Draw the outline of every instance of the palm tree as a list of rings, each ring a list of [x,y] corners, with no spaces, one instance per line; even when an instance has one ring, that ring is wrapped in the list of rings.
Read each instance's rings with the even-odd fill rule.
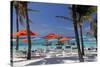
[[[13,66],[13,42],[11,40],[10,49],[10,58],[11,66]],[[13,3],[12,1],[10,5],[11,13],[11,25],[13,22],[13,18],[12,20],[13,16]],[[13,28],[11,26],[11,33],[13,33]],[[13,39],[13,36],[11,34],[11,39]]]
[[[76,5],[72,5],[72,12],[73,22],[75,34],[76,41],[77,45],[79,58],[80,62],[84,62],[83,56],[81,52],[80,45],[79,37],[77,25],[78,21],[77,20],[77,11],[76,13],[77,9],[76,11],[77,7]]]
[[[88,6],[80,5],[78,6],[77,7],[77,13],[79,17],[78,18],[78,22],[80,30],[80,35],[81,43],[82,47],[81,48],[83,56],[84,54],[84,47],[83,36],[82,32],[83,31],[82,26],[82,25],[85,20],[89,20],[91,23],[92,18],[91,14],[95,12],[96,11],[96,7],[94,6]]]
[[[81,52],[80,43],[78,31],[78,22],[77,17],[78,19],[77,14],[77,6],[76,5],[72,5],[71,9],[72,13],[72,18],[70,18],[63,16],[55,16],[58,18],[66,19],[72,21],[73,23],[75,33],[75,37],[77,45],[78,51],[79,60],[80,62],[84,62],[83,56]]]
[[[95,18],[94,22],[93,26],[94,24],[94,36],[97,42],[97,18]]]
[[[91,30],[90,34],[92,34],[95,38],[97,42],[97,15],[96,18],[94,18],[92,22],[90,24],[90,30]]]
[[[80,30],[80,34],[81,46],[81,50],[83,55],[85,55],[84,51],[84,47],[83,36],[83,30],[82,26],[84,21],[86,20],[90,20],[91,18],[91,16],[86,15],[88,16],[83,16],[81,15],[78,22],[80,23],[78,23]]]
[[[79,24],[80,29],[80,33],[81,43],[81,47],[82,55],[85,55],[84,50],[84,46],[83,37],[82,30],[83,32],[82,25],[83,24]]]
[[[28,9],[27,4],[27,2],[25,1],[14,1],[14,7],[16,4],[15,10],[16,8],[16,17],[17,15],[16,19],[17,18],[16,20],[18,23],[18,15],[21,20],[23,18],[21,17],[26,17],[26,28],[27,32],[28,44],[28,48],[27,59],[31,59],[31,43],[30,32],[29,19],[28,15],[28,11],[37,12],[39,12],[39,10]],[[16,49],[18,49],[18,39],[17,42]],[[16,27],[18,32],[18,24],[17,22],[17,26]],[[20,22],[22,25],[21,21],[20,19]]]
[[[13,4],[15,8],[16,12],[16,27],[17,31],[16,32],[20,31],[19,30],[19,26],[18,17],[18,5],[17,4]],[[19,36],[16,36],[16,50],[20,49],[19,48]]]
[[[83,55],[85,55],[84,51],[84,47],[83,36],[83,30],[82,26],[84,21],[86,20],[90,20],[91,18],[91,16],[86,15],[88,16],[83,16],[80,12],[78,20],[78,23],[77,23],[80,29],[79,34],[80,32],[80,37],[81,43],[80,41],[81,45],[81,50]],[[81,8],[81,7],[80,6],[80,8]],[[81,10],[80,9],[80,11],[81,11]],[[84,13],[85,13],[85,12],[84,11]]]
[[[20,31],[19,30],[19,26],[18,17],[21,25],[22,23],[23,25],[22,16],[26,15],[25,14],[25,12],[21,3],[19,2],[21,1],[12,1],[13,3],[14,8],[15,6],[16,14],[16,27],[17,31],[16,32]],[[17,36],[16,39],[16,50],[19,50],[19,36]],[[39,10],[31,9],[28,8],[25,10],[35,12],[39,12]],[[28,20],[29,22],[29,19]]]
[[[80,43],[80,41],[78,31],[78,22],[77,17],[78,19],[77,10],[77,6],[76,5],[72,5],[71,9],[72,13],[72,19],[64,16],[55,16],[58,18],[66,19],[72,21],[73,23],[75,33],[75,37],[77,45],[78,50],[78,54],[80,62],[84,62],[83,56],[81,52]]]
[[[30,32],[29,19],[28,21],[29,16],[28,18],[27,6],[27,2],[23,1],[19,1],[19,5],[21,8],[20,12],[19,10],[20,15],[25,17],[26,15],[26,28],[27,32],[28,44],[28,48],[27,59],[31,59],[31,43]]]
[[[96,7],[92,6],[90,6],[78,5],[76,9],[77,18],[76,18],[78,22],[77,23],[80,29],[80,34],[81,46],[82,44],[81,49],[83,56],[84,54],[84,45],[83,38],[82,29],[82,25],[85,20],[87,20],[91,21],[92,17],[91,16],[92,13],[96,11]],[[74,21],[72,19],[64,16],[56,16],[56,17],[69,20]],[[71,7],[70,9],[72,9]]]
[[[27,59],[31,59],[31,44],[30,31],[29,21],[28,18],[29,18],[28,15],[27,6],[27,2],[24,3],[25,7],[25,11],[27,12],[25,12],[27,20],[26,18],[26,26],[27,32],[28,44],[28,50]]]

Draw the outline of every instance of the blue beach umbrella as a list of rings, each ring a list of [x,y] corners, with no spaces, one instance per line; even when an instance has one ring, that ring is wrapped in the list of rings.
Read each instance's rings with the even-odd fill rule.
[[[44,40],[46,39],[37,37],[32,39],[31,38],[31,43],[35,45],[36,44],[44,43],[46,41]],[[25,42],[27,42],[27,38],[26,41],[22,41]]]
[[[59,40],[57,39],[49,39],[48,42],[57,42]]]
[[[74,39],[72,39],[68,41],[72,42],[76,42],[76,40]]]
[[[45,39],[43,38],[34,38],[31,40],[33,44],[36,43],[36,44],[39,43],[44,43],[45,41]]]

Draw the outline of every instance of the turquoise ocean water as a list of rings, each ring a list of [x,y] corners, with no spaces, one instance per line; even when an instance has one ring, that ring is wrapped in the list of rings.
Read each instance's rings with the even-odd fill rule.
[[[42,39],[42,41],[32,41],[32,50],[39,48],[41,48],[45,49],[49,47],[50,48],[56,48],[56,45],[45,46],[44,42],[45,43]],[[96,41],[94,40],[84,40],[84,46],[87,47],[96,47]],[[28,46],[27,42],[22,42],[20,39],[19,45],[19,49],[22,50],[27,50]],[[13,48],[14,50],[16,46],[16,42],[14,41],[13,41]],[[64,49],[65,46],[66,45],[62,46]],[[69,42],[71,42],[70,40]],[[74,40],[73,42],[75,42]]]

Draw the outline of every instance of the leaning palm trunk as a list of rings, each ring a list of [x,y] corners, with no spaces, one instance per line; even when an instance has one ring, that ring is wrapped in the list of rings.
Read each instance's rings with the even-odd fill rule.
[[[84,52],[84,45],[83,38],[82,29],[82,25],[80,23],[79,27],[80,25],[80,33],[81,43],[81,47],[82,55],[86,54]]]
[[[96,40],[96,47],[97,45],[97,20],[95,19],[94,21],[90,23],[90,34],[94,36]]]
[[[31,43],[30,30],[29,22],[28,18],[29,20],[28,16],[27,7],[27,2],[23,1],[25,2],[21,2],[19,3],[23,6],[22,11],[22,16],[26,16],[26,27],[27,33],[28,45],[28,46],[27,59],[30,60],[31,58]]]
[[[96,40],[96,45],[97,43],[97,19],[94,20],[95,23],[93,24],[94,28],[94,36]]]
[[[79,16],[79,21],[77,22],[79,22],[80,34],[81,44],[80,42],[81,46],[81,49],[82,55],[85,55],[84,51],[84,47],[83,36],[82,32],[83,33],[82,25],[83,21],[81,13]]]
[[[10,63],[12,67],[13,65],[13,42],[14,41],[10,40],[11,44],[10,45]],[[12,17],[13,19],[13,4],[12,0],[10,5],[11,13],[11,24],[12,26],[13,21]],[[11,31],[9,32],[13,33],[13,29],[11,25]],[[10,38],[13,39],[12,33]]]
[[[96,23],[95,28],[96,26],[95,31],[94,33],[95,35],[94,34],[96,41],[97,44],[97,21],[96,19]]]
[[[28,48],[27,59],[31,59],[31,40],[30,33],[30,29],[28,17],[27,7],[27,3],[25,3],[25,8],[26,6],[25,10],[26,16],[26,26],[27,32],[28,44]]]
[[[75,34],[76,41],[78,50],[79,60],[80,62],[84,62],[83,56],[81,52],[80,45],[79,36],[77,26],[77,21],[76,10],[76,6],[74,4],[72,7],[72,12],[73,16],[72,14],[73,20],[73,22]]]
[[[18,12],[17,7],[15,7],[16,11],[16,25],[17,33],[19,31],[19,27],[18,16]],[[16,50],[19,50],[19,36],[16,36]]]
[[[96,27],[94,34],[95,40],[96,38],[96,44],[97,42],[97,29]]]

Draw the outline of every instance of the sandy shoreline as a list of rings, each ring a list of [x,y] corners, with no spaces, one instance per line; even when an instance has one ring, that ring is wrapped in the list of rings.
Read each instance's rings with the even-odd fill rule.
[[[23,55],[19,53],[20,55],[18,56],[23,56],[23,58],[21,57],[16,57],[17,52],[12,55],[14,55],[13,58],[13,65],[17,67],[20,66],[18,67],[22,66],[21,67],[25,66],[36,65],[40,65],[55,64],[60,64],[64,63],[62,64],[69,63],[78,63],[79,61],[77,50],[72,50],[71,53],[69,49],[69,51],[67,50],[66,49],[65,53],[63,49],[62,52],[58,52],[61,50],[57,51],[59,50],[55,51],[51,51],[47,53],[41,55],[46,55],[41,57],[35,58],[35,56],[39,56],[39,54],[35,55],[33,51],[32,56],[33,56],[31,60],[27,60],[26,57],[28,55],[24,54]],[[96,51],[92,51],[88,50],[88,51],[85,50],[84,62],[93,62],[97,61],[97,52]]]

